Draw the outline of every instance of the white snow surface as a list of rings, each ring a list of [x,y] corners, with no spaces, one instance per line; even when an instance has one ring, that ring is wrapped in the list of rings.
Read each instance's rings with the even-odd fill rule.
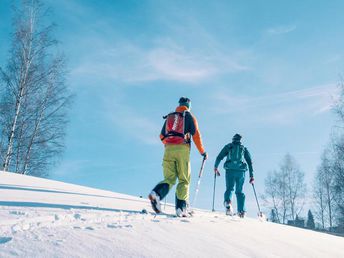
[[[196,210],[193,218],[179,218],[163,215],[154,216],[148,200],[127,195],[44,179],[10,173],[0,172],[0,257],[233,257],[237,258],[244,257],[344,257],[344,238],[308,230],[261,221],[256,218],[248,218],[242,219],[225,216],[223,211],[219,212],[211,212],[203,210]],[[174,207],[167,204],[166,213],[174,214]],[[149,214],[141,214],[142,209],[146,209]]]

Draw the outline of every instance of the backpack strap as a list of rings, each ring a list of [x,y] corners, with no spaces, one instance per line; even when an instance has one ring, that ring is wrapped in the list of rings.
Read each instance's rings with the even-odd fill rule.
[[[170,115],[179,114],[184,117],[185,116],[185,112],[187,112],[189,111],[186,111],[182,112],[172,112],[164,116],[163,115],[163,119],[168,119],[166,118]]]
[[[168,133],[161,139],[162,141],[166,138],[171,136],[175,136],[179,137],[184,138],[184,134],[173,131],[172,131]]]

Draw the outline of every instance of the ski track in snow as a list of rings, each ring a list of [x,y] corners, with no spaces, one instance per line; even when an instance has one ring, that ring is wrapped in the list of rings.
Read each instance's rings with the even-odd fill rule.
[[[190,218],[177,218],[168,214],[173,214],[173,205],[166,205],[166,213],[155,216],[152,212],[148,200],[126,195],[68,184],[49,180],[0,172],[0,257],[187,257],[322,257],[344,257],[344,238],[292,227],[265,222],[250,218],[241,219],[224,215],[224,213],[195,210],[195,215]],[[140,212],[144,209],[149,212]]]

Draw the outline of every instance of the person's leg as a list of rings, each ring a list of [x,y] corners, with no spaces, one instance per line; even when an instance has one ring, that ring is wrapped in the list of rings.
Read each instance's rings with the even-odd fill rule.
[[[245,172],[236,172],[236,176],[235,180],[236,184],[236,191],[235,191],[237,199],[238,206],[237,209],[238,213],[242,213],[246,211],[245,206],[245,195],[243,192],[243,187],[245,179]]]
[[[177,172],[178,182],[176,190],[176,211],[179,207],[182,210],[186,210],[188,199],[189,201],[189,188],[191,176],[190,157],[190,150],[189,146],[185,145],[181,145],[176,149],[178,149],[177,162]]]
[[[175,185],[177,177],[177,162],[173,150],[172,152],[170,146],[166,146],[163,161],[163,170],[164,180],[159,183],[154,187],[153,191],[157,194],[159,195],[160,199],[161,200],[166,197],[166,196],[171,188]]]
[[[230,203],[232,199],[232,195],[234,190],[235,179],[232,172],[228,170],[227,169],[225,178],[226,180],[226,190],[224,194],[224,203]]]

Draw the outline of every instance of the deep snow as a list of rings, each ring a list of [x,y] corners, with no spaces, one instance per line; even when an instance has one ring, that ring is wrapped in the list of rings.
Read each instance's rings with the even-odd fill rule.
[[[0,257],[186,257],[338,257],[344,257],[344,238],[298,228],[261,221],[255,218],[235,219],[226,216],[221,212],[213,212],[197,210],[193,218],[180,219],[162,215],[156,217],[150,213],[151,209],[148,200],[127,195],[84,187],[50,180],[8,173],[0,172]],[[168,205],[165,212],[173,214],[173,208]],[[141,214],[142,209],[146,209],[149,213]]]

